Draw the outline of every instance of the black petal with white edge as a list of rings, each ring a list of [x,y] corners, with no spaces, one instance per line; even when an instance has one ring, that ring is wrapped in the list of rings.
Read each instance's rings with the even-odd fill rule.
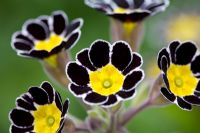
[[[135,89],[144,78],[144,72],[140,68],[143,62],[141,56],[137,53],[133,52],[127,43],[123,41],[118,41],[112,44],[106,41],[102,40],[96,40],[91,44],[90,48],[84,49],[77,53],[75,62],[69,62],[66,68],[66,73],[71,82],[68,87],[71,92],[77,97],[82,98],[85,103],[91,105],[99,105],[103,107],[108,107],[116,105],[118,102],[130,99],[134,96],[136,91]]]

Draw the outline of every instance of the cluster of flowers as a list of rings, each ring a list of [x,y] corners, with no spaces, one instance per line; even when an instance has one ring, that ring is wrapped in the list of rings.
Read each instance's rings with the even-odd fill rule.
[[[77,53],[75,61],[70,61],[66,66],[66,75],[71,82],[68,87],[71,93],[80,98],[87,104],[92,105],[98,105],[104,107],[111,107],[122,101],[133,98],[136,93],[136,88],[144,78],[144,73],[141,68],[143,60],[140,54],[135,52],[130,48],[129,44],[124,41],[117,41],[112,44],[103,40],[96,40],[91,44],[90,48],[86,48]],[[158,65],[162,72],[164,82],[165,86],[161,88],[161,93],[170,101],[176,104],[183,109],[191,110],[193,105],[200,105],[200,84],[199,80],[200,76],[200,55],[195,44],[191,42],[182,42],[175,41],[170,44],[168,48],[163,48],[158,55]],[[24,24],[21,31],[14,33],[12,40],[12,46],[19,55],[37,58],[41,60],[46,59],[64,50],[69,50],[79,40],[80,34],[80,30],[83,24],[83,19],[77,19],[69,23],[67,17],[63,11],[56,11],[50,16],[44,16],[29,20]],[[50,133],[61,132],[66,117],[66,113],[68,109],[69,99],[62,104],[61,97],[48,82],[44,82],[40,87],[32,87],[25,93],[16,99],[16,107],[9,114],[11,125],[10,132],[14,133],[31,132],[38,132],[36,133],[46,132]],[[169,2],[168,0],[101,0],[85,0],[85,3],[91,7],[101,11],[110,16],[122,22],[129,22],[136,23],[141,21],[147,17],[163,10],[168,6]]]

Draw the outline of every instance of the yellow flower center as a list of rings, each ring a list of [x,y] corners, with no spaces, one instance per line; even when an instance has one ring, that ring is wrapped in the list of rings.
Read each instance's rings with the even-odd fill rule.
[[[192,71],[190,69],[190,65],[179,65],[171,64],[167,72],[167,77],[169,81],[169,84],[171,92],[177,96],[183,97],[184,96],[188,96],[193,94],[196,88],[198,81],[199,80],[195,77],[193,75]]]
[[[62,37],[55,34],[51,34],[53,35],[50,35],[49,39],[41,41],[37,41],[34,48],[36,50],[45,50],[49,52],[54,48],[62,43],[63,39]]]
[[[47,119],[47,124],[49,127],[53,126],[54,122],[55,122],[55,118],[53,116],[49,116]]]
[[[176,18],[174,18],[170,23],[169,21],[168,28],[166,34],[168,41],[170,41],[178,39],[181,41],[185,41],[190,40],[199,41],[200,27],[200,17],[196,15],[181,15]]]
[[[42,105],[38,106],[36,111],[33,111],[32,114],[34,118],[34,132],[39,133],[55,133],[58,129],[60,125],[61,116],[61,112],[57,107],[55,103],[51,103],[53,104]]]
[[[183,85],[183,81],[181,77],[175,77],[174,82],[177,87],[182,87]]]
[[[103,87],[106,88],[110,88],[112,85],[112,81],[108,80],[105,80],[103,83]]]
[[[94,92],[95,92],[101,95],[105,96],[109,96],[109,95],[117,93],[122,87],[124,81],[124,77],[121,73],[117,68],[110,64],[109,64],[93,72],[90,72],[89,76],[90,78],[90,85]]]
[[[131,12],[131,10],[119,7],[114,9],[114,13],[123,13],[121,14]]]

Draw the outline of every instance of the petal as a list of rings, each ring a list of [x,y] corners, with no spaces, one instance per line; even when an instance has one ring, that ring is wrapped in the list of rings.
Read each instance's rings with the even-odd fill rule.
[[[67,70],[66,71],[68,76],[71,80],[73,82],[78,85],[85,86],[89,83],[89,75],[87,71],[84,67],[79,65],[76,63],[69,63],[67,67]]]
[[[24,94],[23,93],[21,97],[27,102],[31,104],[32,102],[33,104],[33,98],[27,93]]]
[[[64,36],[66,36],[77,30],[80,30],[81,26],[82,28],[83,23],[83,19],[79,18],[74,20],[68,25],[67,30],[67,34]]]
[[[162,56],[160,64],[161,66],[161,70],[165,73],[166,73],[168,68],[169,68],[169,64],[170,64],[167,60],[166,56]]]
[[[29,53],[20,53],[25,56],[37,58],[42,59],[49,56],[49,53],[48,52],[44,50],[36,51],[37,50],[33,50]]]
[[[83,86],[85,87],[74,85],[76,84],[70,84],[69,87],[70,91],[76,96],[78,97],[83,95],[84,94],[89,93],[87,92],[91,91],[91,88],[89,87]]]
[[[60,126],[58,130],[57,129],[56,133],[62,133],[62,130],[64,126],[65,122],[65,118],[62,118],[60,122]]]
[[[163,80],[167,88],[169,88],[169,83],[166,75],[164,74],[162,74]]]
[[[124,76],[125,75],[128,74],[128,73],[136,68],[141,66],[143,62],[142,57],[137,53],[133,53],[132,56],[132,60],[128,67],[123,71]]]
[[[132,52],[130,46],[126,43],[122,41],[117,41],[119,42],[116,42],[113,46],[111,58],[111,63],[117,68],[121,71],[122,71],[129,65],[132,60]]]
[[[56,92],[55,95],[55,101],[56,105],[59,109],[61,112],[63,109],[62,104],[62,100],[60,94]]]
[[[33,40],[28,37],[29,36],[24,35],[20,32],[16,32],[15,34],[14,32],[12,39],[13,37],[13,40],[17,39],[16,40],[20,39],[18,40],[23,40],[27,42],[29,42],[29,44],[33,46],[34,44]]]
[[[69,21],[66,19],[68,19],[64,12],[60,11],[55,11],[57,12],[53,12],[52,19],[53,17],[53,29],[55,33],[59,35],[63,33],[64,32],[66,32],[66,27],[67,29],[66,25],[67,23],[65,22]]]
[[[64,47],[66,48],[64,49],[69,49],[73,47],[77,42],[79,39],[81,35],[81,33],[79,30],[78,32],[74,32],[68,36],[67,41],[66,39],[66,43]]]
[[[43,22],[48,29],[50,29],[49,22],[49,16],[40,16],[38,19]]]
[[[36,109],[33,103],[30,103],[20,98],[19,97],[16,101],[16,106],[26,110],[29,111],[31,111],[36,110]]]
[[[34,119],[35,118],[31,115],[32,114],[26,111],[17,109],[13,109],[10,113],[10,119],[13,124],[19,127],[26,127],[24,128],[29,127],[31,127],[33,123]]]
[[[200,82],[199,80],[196,88],[196,91],[200,92]]]
[[[47,95],[46,91],[43,90],[43,89],[36,87],[31,87],[28,92],[30,93],[33,98],[33,101],[38,104],[41,105],[48,104],[49,103],[48,99],[48,95]]]
[[[153,3],[151,4],[147,7],[145,8],[153,12],[156,12],[161,11],[166,8],[168,4],[166,5],[167,4],[163,2],[161,3]]]
[[[49,103],[52,103],[54,99],[55,95],[55,92],[53,88],[50,84],[50,83],[46,81],[42,83],[41,87],[45,90],[48,95]]]
[[[34,132],[31,130],[33,130],[33,126],[32,126],[28,128],[20,128],[13,125],[11,125],[10,129],[10,133],[26,133],[24,132],[28,133],[26,132],[30,133]]]
[[[200,92],[196,91],[194,93],[195,96],[200,97]]]
[[[162,95],[168,100],[172,102],[174,102],[176,100],[176,96],[170,92],[169,92],[167,88],[163,87],[162,86],[161,90],[160,90]]]
[[[128,8],[129,6],[128,2],[125,0],[113,0],[119,7],[124,8]]]
[[[109,57],[110,51],[110,46],[108,45],[111,45],[107,42],[102,40],[98,40],[96,41],[92,44],[89,52],[89,56],[92,63],[95,67],[100,68],[104,66],[109,63],[110,59],[110,55]]]
[[[124,91],[122,90],[117,93],[117,95],[121,98],[125,100],[128,99],[132,98],[136,95],[134,95],[135,93],[135,89],[130,90],[132,91]]]
[[[50,56],[54,54],[57,54],[64,49],[64,47],[69,45],[66,41],[62,41],[59,45],[53,48],[48,55]]]
[[[134,88],[136,88],[139,83],[143,80],[144,76],[144,72],[141,70],[136,70],[138,71],[134,71],[127,75],[125,78],[123,85],[123,90],[128,91],[129,91]]]
[[[190,111],[192,108],[191,104],[188,103],[183,100],[182,98],[178,97],[177,98],[177,103],[178,105],[181,109]]]
[[[169,44],[169,49],[171,57],[172,62],[175,63],[176,62],[175,55],[176,50],[180,44],[180,42],[178,41],[173,41],[173,42]]]
[[[164,48],[161,50],[160,51],[158,55],[158,65],[161,70],[162,70],[162,58],[165,57],[167,61],[169,67],[170,63],[169,65],[170,61],[170,59],[169,54],[166,48]]]
[[[67,98],[63,105],[63,108],[61,117],[64,117],[66,114],[68,110],[69,106],[69,100]]]
[[[113,13],[107,14],[110,16],[123,22],[126,22],[128,20],[132,22],[136,22],[141,21],[147,17],[152,13],[150,12],[145,10],[143,11],[144,10],[137,12],[135,11],[131,13],[127,14],[125,13],[121,14],[123,13]]]
[[[134,4],[134,8],[136,9],[139,8],[144,4],[145,0],[133,0]]]
[[[109,99],[102,105],[105,107],[112,106],[118,102],[117,97],[115,95],[111,95],[107,98]]]
[[[200,105],[200,98],[199,98],[196,96],[185,96],[184,99],[185,101],[194,105]]]
[[[15,39],[12,43],[13,48],[18,50],[27,51],[31,50],[32,48],[31,44],[28,42],[24,40],[18,39],[16,41]]]
[[[83,50],[79,52],[76,56],[76,59],[84,66],[93,71],[97,70],[96,69],[92,64],[89,58],[89,53],[88,55],[89,51],[88,49],[83,49]]]
[[[111,11],[112,11],[112,8],[110,4],[108,3],[103,2],[105,1],[99,1],[89,0],[85,0],[85,4],[92,8],[93,8],[106,13],[106,12]]]
[[[199,76],[200,74],[200,55],[198,55],[191,64],[191,69],[193,73],[197,76]]]
[[[181,44],[177,49],[175,55],[176,59],[176,63],[180,65],[185,65],[191,62],[195,54],[196,54],[197,48],[192,42],[188,42]]]
[[[44,25],[46,24],[41,23],[43,22],[39,23],[34,21],[29,21],[28,23],[27,21],[26,28],[26,29],[30,35],[31,35],[37,40],[45,40],[49,35],[49,31],[46,31],[49,29]]]
[[[84,99],[85,102],[89,104],[102,104],[107,101],[108,98],[105,96],[100,95],[94,92],[87,94],[85,98]]]

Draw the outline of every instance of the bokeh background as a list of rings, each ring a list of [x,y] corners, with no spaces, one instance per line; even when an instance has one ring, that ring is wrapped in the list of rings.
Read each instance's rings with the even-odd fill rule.
[[[63,98],[69,97],[71,101],[70,112],[82,119],[84,119],[86,115],[83,109],[74,97],[66,91],[66,89],[58,85],[49,79],[45,74],[40,64],[37,60],[18,57],[12,49],[10,45],[11,37],[14,32],[21,29],[22,24],[29,18],[34,18],[40,15],[46,14],[49,15],[52,11],[59,10],[63,10],[67,13],[70,20],[81,16],[85,21],[82,31],[82,35],[80,40],[72,50],[72,56],[74,57],[76,52],[77,52],[83,48],[88,47],[94,40],[99,38],[109,40],[109,19],[102,14],[86,6],[82,0],[0,0],[0,133],[7,133],[10,125],[8,118],[8,113],[15,105],[15,99],[21,94],[27,91],[29,86],[39,86],[42,81],[46,80],[51,82],[57,90],[61,93]],[[173,104],[169,106],[160,108],[149,108],[138,114],[127,126],[131,133],[182,133],[199,133],[200,131],[199,125],[200,115],[200,108],[196,107],[191,112],[183,111]],[[200,12],[199,8],[200,0],[171,0],[171,6],[164,12],[152,17],[149,17],[145,22],[145,28],[146,30],[140,53],[144,56],[145,61],[144,66],[146,69],[146,73],[151,73],[147,76],[153,76],[150,71],[154,70],[156,65],[156,58],[158,51],[170,41],[167,36],[170,34],[168,22],[172,25],[179,14],[196,14],[196,18]],[[200,31],[199,27],[195,28],[193,32],[197,33]],[[149,60],[154,61],[149,65]],[[187,26],[191,26],[189,22]],[[193,18],[188,21],[193,21]],[[200,22],[196,24],[200,24]]]

